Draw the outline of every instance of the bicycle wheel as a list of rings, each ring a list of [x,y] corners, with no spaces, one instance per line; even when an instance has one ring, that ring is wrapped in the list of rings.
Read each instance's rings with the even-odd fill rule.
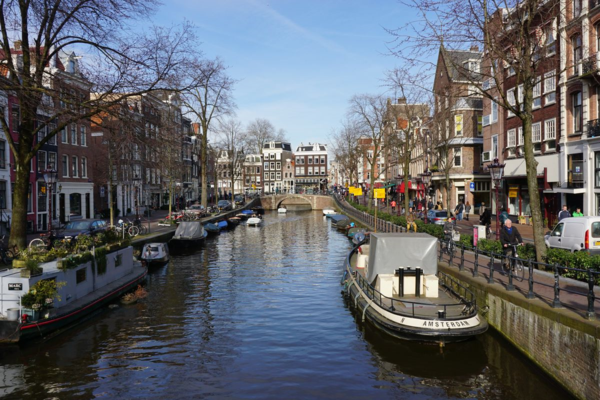
[[[34,238],[29,244],[29,249],[34,250],[41,250],[46,248],[46,244],[43,240],[39,238]]]
[[[144,225],[140,225],[137,227],[139,231],[140,236],[141,235],[145,235],[147,232],[147,227]]]
[[[501,263],[502,273],[507,276],[508,276],[509,272],[509,264],[513,263],[512,262],[512,260],[510,258],[506,257],[503,259],[501,259]]]
[[[515,260],[514,264],[513,275],[520,283],[524,280],[524,273],[525,267],[521,261],[519,260]]]
[[[129,227],[128,231],[127,231],[130,236],[134,237],[138,235],[139,234],[139,230],[136,226],[133,226]]]

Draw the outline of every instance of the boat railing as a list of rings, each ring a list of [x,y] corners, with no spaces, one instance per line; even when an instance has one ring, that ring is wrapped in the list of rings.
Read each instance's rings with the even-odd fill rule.
[[[408,300],[403,298],[395,298],[384,295],[369,283],[362,275],[355,272],[354,277],[357,285],[367,297],[380,307],[396,315],[426,319],[445,320],[451,321],[473,316],[477,314],[477,309],[474,295],[463,286],[463,293],[466,292],[470,293],[469,301],[459,295],[457,296],[462,300],[458,303],[449,303],[447,304]],[[352,256],[358,248],[358,245],[349,255],[347,259],[347,270],[352,273],[350,261]],[[460,291],[461,289],[454,289]]]
[[[440,271],[438,271],[438,275],[439,283],[450,291],[454,296],[458,298],[470,309],[472,314],[477,314],[477,302],[474,293],[465,286],[459,281],[451,276]]]

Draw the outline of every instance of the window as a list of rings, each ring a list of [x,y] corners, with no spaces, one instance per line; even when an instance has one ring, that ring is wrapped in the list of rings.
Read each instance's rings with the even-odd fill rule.
[[[517,130],[518,141],[518,145],[521,146],[524,144],[524,140],[523,129],[522,127],[518,127]]]
[[[276,172],[276,180],[279,180],[277,181],[281,180],[281,172]]]
[[[514,107],[516,104],[515,94],[515,90],[514,88],[507,91],[507,101],[509,105]],[[507,111],[507,117],[509,118],[514,116],[515,115],[510,109],[508,110]]]
[[[478,136],[482,136],[483,134],[483,118],[480,114],[480,116],[477,116],[477,134]]]
[[[321,164],[326,164],[326,161],[324,156],[321,156]]]
[[[57,137],[54,133],[48,141],[48,144],[51,145],[56,145],[57,143]],[[56,124],[54,123],[50,123],[48,127],[48,133],[52,133],[56,128]]]
[[[264,170],[269,170],[269,162],[264,162]]]
[[[87,176],[87,159],[86,157],[82,157],[81,160],[82,165],[81,166],[81,176],[84,178],[88,177]]]
[[[77,145],[77,126],[76,124],[72,124],[71,127],[71,144],[73,145]]]
[[[14,133],[18,133],[18,131],[20,123],[20,110],[18,105],[13,105],[12,108],[11,118],[12,126],[12,130]]]
[[[314,164],[319,164],[319,159],[320,158],[316,157],[314,159]]]
[[[296,157],[296,163],[299,164],[300,164],[301,157],[300,159],[300,157]]]
[[[67,128],[65,127],[63,127],[60,132],[61,139],[61,143],[68,143],[68,139]]]
[[[308,168],[308,175],[313,175],[313,168],[314,167],[310,166]]]
[[[270,173],[266,172],[264,174],[264,180],[267,181],[269,180],[269,174]]]
[[[516,129],[512,129],[507,131],[507,143],[508,143],[507,147],[511,148],[516,146]]]
[[[600,24],[596,24],[594,28],[596,33],[596,50],[597,52],[600,51]]]
[[[78,177],[78,157],[74,156],[72,156],[72,177]]]
[[[321,175],[325,175],[326,171],[324,170],[327,169],[323,166],[319,167],[321,168]]]
[[[32,184],[30,183],[28,187],[27,210],[28,213],[32,213]]]
[[[492,101],[491,106],[492,113],[491,116],[492,121],[490,122],[494,123],[498,121],[498,105],[496,101]]]
[[[454,166],[456,167],[460,167],[462,164],[462,148],[455,148],[454,151]]]
[[[39,212],[43,212],[47,211],[47,188],[45,183],[43,182],[38,182],[37,208],[38,213]]]
[[[313,164],[313,157],[308,157],[308,164]]]
[[[583,120],[582,109],[582,92],[574,92],[571,96],[572,107],[573,127],[573,133],[581,133],[582,129]]]
[[[538,123],[534,123],[532,126],[532,139],[533,143],[540,143],[541,141],[541,124],[539,121]]]
[[[271,170],[275,170],[275,163],[273,162],[270,163],[270,168]]]
[[[545,140],[555,140],[556,138],[556,119],[545,120]]]
[[[275,173],[273,172],[270,173],[270,178],[271,180],[275,180]]]
[[[40,142],[46,137],[47,133],[47,126],[42,126],[38,131],[37,138],[38,142]],[[42,121],[38,121],[37,124],[39,126],[43,124],[43,122]]]
[[[580,16],[581,15],[582,7],[582,0],[573,0],[573,18],[576,18]]]
[[[4,209],[3,210],[7,208],[6,195],[7,194],[6,189],[6,181],[0,181],[0,209]]]
[[[573,75],[580,75],[580,66],[582,58],[582,40],[581,35],[577,34],[571,39],[573,52],[573,62],[574,68]],[[574,0],[577,1],[579,0]]]
[[[281,170],[281,162],[277,162],[276,164],[276,168],[277,170]]]
[[[68,177],[69,175],[69,168],[68,163],[69,165],[68,157],[67,155],[63,155],[62,158],[62,176],[64,177]],[[116,178],[115,179],[116,181]]]
[[[492,158],[498,158],[498,135],[493,135],[492,138]]]
[[[275,158],[275,153],[270,153],[270,160],[274,160]]]
[[[541,79],[538,79],[534,87],[533,88],[533,109],[540,108],[542,103],[541,100]]]
[[[81,146],[87,146],[86,129],[86,127],[85,126],[81,126],[80,129],[80,142]]]
[[[86,274],[87,268],[85,267],[76,271],[76,283],[78,284],[85,281],[86,279]]]
[[[546,39],[545,43],[546,49],[546,54],[549,56],[555,54],[556,50],[556,19],[555,19],[543,29],[544,31]]]
[[[600,188],[600,152],[595,152],[595,180],[594,178],[596,188]]]
[[[1,169],[5,169],[6,167],[6,141],[2,140],[0,140],[0,167]]]
[[[38,151],[37,157],[38,171],[38,172],[42,172],[46,170],[47,169],[46,160],[46,152],[44,151]]]
[[[555,72],[553,71],[544,75],[544,85],[545,105],[553,104],[556,100],[556,85]]]
[[[455,136],[462,136],[463,134],[463,115],[461,114],[454,116],[455,122]]]

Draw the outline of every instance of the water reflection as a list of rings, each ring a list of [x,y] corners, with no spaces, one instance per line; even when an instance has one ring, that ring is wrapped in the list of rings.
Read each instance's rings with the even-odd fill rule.
[[[317,212],[289,212],[285,215],[266,213],[264,227],[252,228],[242,225],[213,239],[191,253],[173,257],[169,265],[152,271],[147,280],[148,298],[134,305],[105,311],[79,326],[51,339],[27,345],[0,349],[0,393],[7,398],[29,399],[52,398],[271,398],[275,399],[454,398],[502,399],[519,398],[565,398],[566,394],[496,335],[487,334],[478,340],[448,346],[442,351],[437,347],[395,340],[367,324],[356,322],[340,294],[339,281],[350,242],[338,232]]]

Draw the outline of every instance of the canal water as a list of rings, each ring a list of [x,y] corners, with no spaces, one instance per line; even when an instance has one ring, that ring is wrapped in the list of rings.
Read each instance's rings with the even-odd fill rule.
[[[440,347],[396,340],[359,321],[340,293],[340,279],[350,242],[317,212],[290,212],[286,215],[266,213],[264,226],[256,228],[242,225],[213,239],[191,254],[174,257],[168,266],[151,271],[147,284],[149,296],[139,303],[106,311],[49,340],[0,349],[0,397],[19,399],[77,399],[100,398],[180,399],[193,398],[222,399],[439,399],[566,399],[568,395],[495,333],[489,332],[476,340]]]

